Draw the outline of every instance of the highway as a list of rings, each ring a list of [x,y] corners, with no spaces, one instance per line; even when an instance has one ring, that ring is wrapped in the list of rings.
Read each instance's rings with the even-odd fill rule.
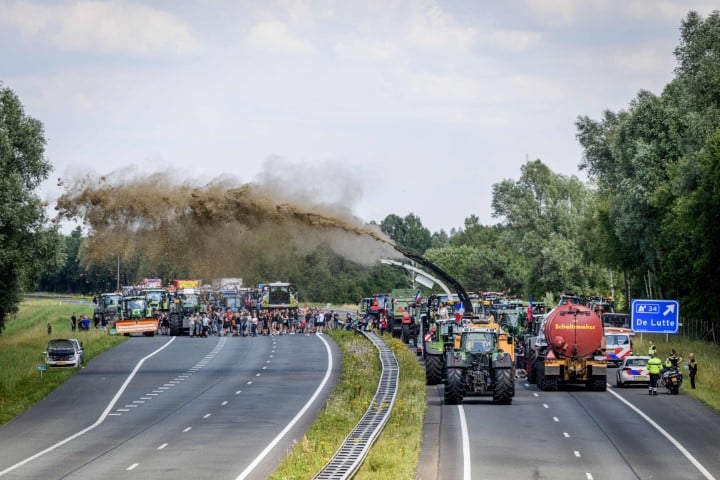
[[[437,438],[437,451],[424,447],[419,478],[462,479],[485,479],[496,478],[519,479],[617,480],[622,479],[705,479],[720,478],[720,415],[682,392],[678,396],[666,395],[648,396],[646,387],[617,388],[608,386],[608,392],[592,392],[576,387],[566,387],[557,392],[544,392],[522,380],[516,382],[516,396],[510,406],[493,405],[491,397],[467,397],[461,406],[442,405],[443,385],[427,387],[429,407],[425,438]],[[609,369],[608,378],[614,386],[615,369]]]
[[[296,440],[300,440],[340,376],[340,355],[334,342],[322,336],[286,335],[271,337],[218,337],[200,338],[178,337],[135,337],[96,358],[54,392],[31,409],[0,428],[0,479],[108,479],[123,478],[162,479],[173,478],[266,479]]]

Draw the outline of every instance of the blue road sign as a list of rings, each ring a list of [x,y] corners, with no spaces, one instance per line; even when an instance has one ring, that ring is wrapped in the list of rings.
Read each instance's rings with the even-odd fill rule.
[[[679,325],[679,302],[676,300],[650,300],[638,299],[632,301],[631,316],[631,327],[634,332],[647,333],[677,333]]]

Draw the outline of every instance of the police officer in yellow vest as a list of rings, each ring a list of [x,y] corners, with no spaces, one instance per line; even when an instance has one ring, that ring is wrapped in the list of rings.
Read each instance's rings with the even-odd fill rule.
[[[662,361],[653,353],[648,361],[647,366],[650,376],[650,383],[648,389],[648,395],[657,395],[657,386],[659,378],[663,365]]]
[[[648,353],[649,356],[652,356],[657,354],[657,348],[654,344],[652,340],[649,340],[649,344]]]

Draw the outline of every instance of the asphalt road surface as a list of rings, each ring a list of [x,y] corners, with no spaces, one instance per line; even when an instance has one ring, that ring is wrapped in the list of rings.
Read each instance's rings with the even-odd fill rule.
[[[436,438],[438,447],[436,451],[424,449],[419,479],[571,479],[575,480],[626,479],[720,479],[720,415],[686,395],[681,387],[680,395],[667,395],[661,387],[659,396],[649,396],[645,386],[626,388],[608,387],[608,392],[591,392],[581,388],[566,387],[557,392],[543,392],[522,380],[516,382],[516,396],[510,406],[493,405],[491,397],[467,397],[461,406],[442,405],[443,385],[427,387],[429,404],[426,440]],[[608,378],[614,386],[615,369],[609,369]],[[463,417],[468,435],[463,443]]]
[[[135,337],[94,359],[77,374],[32,409],[0,428],[0,479],[201,479],[266,479],[294,443],[302,437],[340,377],[340,357],[336,345],[325,336],[285,335],[286,336],[237,338]]]

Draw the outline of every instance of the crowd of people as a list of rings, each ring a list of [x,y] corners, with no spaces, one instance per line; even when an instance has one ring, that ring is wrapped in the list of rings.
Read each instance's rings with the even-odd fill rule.
[[[668,369],[674,368],[678,368],[683,359],[674,348],[671,348],[671,352],[664,362],[658,357],[657,347],[652,340],[650,340],[648,350],[649,359],[647,363],[647,366],[650,377],[650,381],[647,392],[651,395],[657,395],[657,386],[663,372]],[[693,352],[690,352],[686,364],[691,383],[691,388],[696,389],[696,380],[698,365]]]
[[[190,318],[190,325],[189,336],[194,337],[223,336],[263,336],[323,333],[327,329],[337,329],[341,328],[340,314],[334,310],[311,308],[306,306],[298,309],[283,308],[279,309],[234,311],[211,305],[207,305],[204,313],[194,313]],[[160,335],[169,335],[169,316],[167,312],[158,312]]]

